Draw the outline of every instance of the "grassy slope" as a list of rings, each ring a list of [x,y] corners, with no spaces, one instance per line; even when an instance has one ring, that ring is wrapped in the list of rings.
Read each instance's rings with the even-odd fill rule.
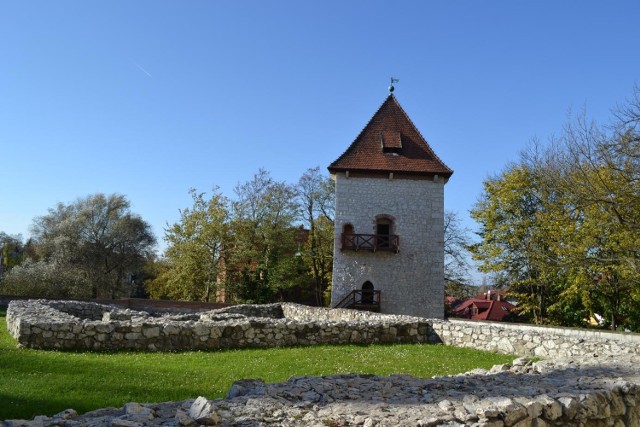
[[[118,407],[128,402],[157,402],[179,400],[202,395],[211,399],[223,396],[234,381],[243,378],[261,378],[268,382],[279,382],[293,376],[345,373],[366,373],[382,375],[404,373],[426,377],[463,372],[477,367],[488,368],[494,364],[510,362],[514,357],[436,345],[320,346],[315,347],[199,352],[165,353],[75,353],[17,349],[15,341],[7,334],[4,313],[0,313],[0,419],[31,418],[36,415],[51,415],[68,408],[74,408],[80,413],[103,407],[114,406]]]

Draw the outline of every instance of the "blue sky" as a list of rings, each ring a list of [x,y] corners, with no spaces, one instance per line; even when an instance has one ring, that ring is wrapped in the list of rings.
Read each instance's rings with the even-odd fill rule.
[[[216,185],[230,197],[236,184],[249,180],[261,166],[277,179],[293,183],[310,167],[326,167],[346,149],[387,96],[390,76],[398,78],[396,97],[438,155],[455,171],[445,190],[446,209],[458,212],[470,229],[476,227],[467,214],[482,191],[482,182],[514,159],[533,137],[543,141],[560,132],[570,113],[585,110],[593,118],[606,124],[611,109],[631,95],[634,84],[640,84],[640,35],[637,31],[640,1],[595,1],[301,1],[4,1],[0,3],[0,231],[27,236],[34,217],[48,213],[47,208],[98,192],[125,194],[135,211],[150,223],[161,242],[165,225],[177,221],[180,209],[190,206],[189,187],[206,191]]]

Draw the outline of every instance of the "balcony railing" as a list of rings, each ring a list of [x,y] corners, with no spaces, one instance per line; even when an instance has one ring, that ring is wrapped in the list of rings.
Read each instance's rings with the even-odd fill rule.
[[[386,235],[364,234],[343,234],[341,236],[341,250],[366,250],[375,252],[379,250],[386,251],[392,251],[397,253],[399,250],[399,235]]]
[[[380,301],[381,291],[377,290],[353,290],[333,308],[347,308],[368,311],[380,312]]]

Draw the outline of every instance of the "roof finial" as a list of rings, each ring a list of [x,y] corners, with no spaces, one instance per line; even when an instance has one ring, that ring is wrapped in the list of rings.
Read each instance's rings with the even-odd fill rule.
[[[390,80],[391,83],[388,89],[391,94],[393,92],[395,88],[394,88],[393,84],[399,82],[399,79],[397,79],[393,77],[391,77]]]

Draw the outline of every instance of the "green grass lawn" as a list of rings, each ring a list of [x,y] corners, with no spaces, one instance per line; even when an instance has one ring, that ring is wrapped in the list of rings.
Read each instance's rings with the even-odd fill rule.
[[[294,376],[345,373],[365,373],[383,375],[402,373],[425,377],[458,373],[479,367],[488,368],[495,364],[510,362],[515,357],[444,346],[420,344],[353,346],[330,346],[170,353],[80,353],[17,349],[15,340],[7,334],[4,311],[0,315],[0,420],[20,418],[30,419],[36,415],[52,415],[70,407],[81,413],[99,408],[113,406],[119,407],[128,402],[157,402],[181,400],[202,395],[210,399],[223,397],[233,382],[243,378],[261,378],[268,382],[279,382]]]

